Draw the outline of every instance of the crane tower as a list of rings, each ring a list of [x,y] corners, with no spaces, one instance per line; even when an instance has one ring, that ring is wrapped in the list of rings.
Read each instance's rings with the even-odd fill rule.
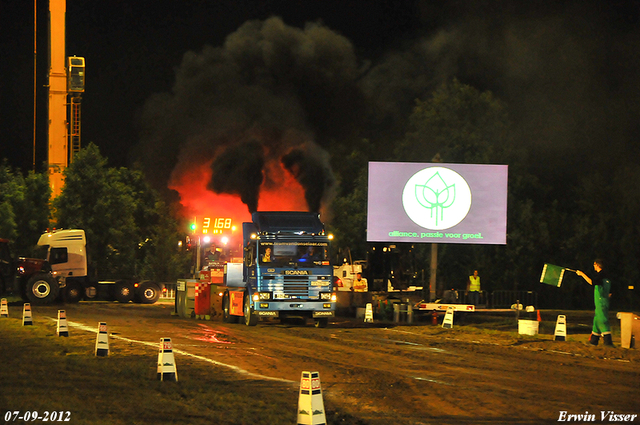
[[[48,102],[49,125],[48,132],[48,167],[49,181],[52,192],[52,197],[59,195],[64,184],[63,173],[73,158],[73,154],[79,151],[80,145],[81,94],[84,90],[84,71],[85,65],[84,58],[73,56],[66,59],[66,0],[50,0],[49,4],[50,20],[49,26],[50,40],[50,58],[48,78],[49,97]]]

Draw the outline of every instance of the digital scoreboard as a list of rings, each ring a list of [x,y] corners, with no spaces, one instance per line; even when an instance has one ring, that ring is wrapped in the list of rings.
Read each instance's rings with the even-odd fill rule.
[[[197,233],[200,233],[204,235],[216,235],[226,233],[233,231],[237,228],[233,223],[232,218],[226,217],[196,217],[192,226],[192,230]]]

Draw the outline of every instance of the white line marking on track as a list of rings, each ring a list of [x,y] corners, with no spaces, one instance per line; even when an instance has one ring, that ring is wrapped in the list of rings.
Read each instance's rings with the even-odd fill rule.
[[[268,380],[286,383],[295,383],[297,382],[285,379],[267,376],[250,372],[237,366],[224,363],[198,355],[192,354],[182,350],[173,348],[174,353],[204,361],[212,364],[230,369],[237,373],[253,378],[263,380]],[[159,345],[159,342],[152,342],[135,340],[117,335],[109,334],[111,338],[122,340],[127,342],[150,346],[157,349]],[[68,326],[89,332],[98,333],[98,328],[89,326],[75,322],[67,321]],[[57,318],[48,317],[50,320],[57,321]]]

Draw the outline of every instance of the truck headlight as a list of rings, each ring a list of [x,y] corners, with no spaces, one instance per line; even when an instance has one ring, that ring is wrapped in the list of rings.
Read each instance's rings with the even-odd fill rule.
[[[254,301],[269,300],[271,299],[271,293],[269,292],[259,292],[254,294]]]

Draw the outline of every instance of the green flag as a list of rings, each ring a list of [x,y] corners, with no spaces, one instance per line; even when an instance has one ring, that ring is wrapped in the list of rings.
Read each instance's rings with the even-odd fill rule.
[[[540,282],[546,284],[555,286],[560,288],[565,270],[573,271],[575,270],[565,268],[558,266],[550,264],[545,264],[541,275]]]

